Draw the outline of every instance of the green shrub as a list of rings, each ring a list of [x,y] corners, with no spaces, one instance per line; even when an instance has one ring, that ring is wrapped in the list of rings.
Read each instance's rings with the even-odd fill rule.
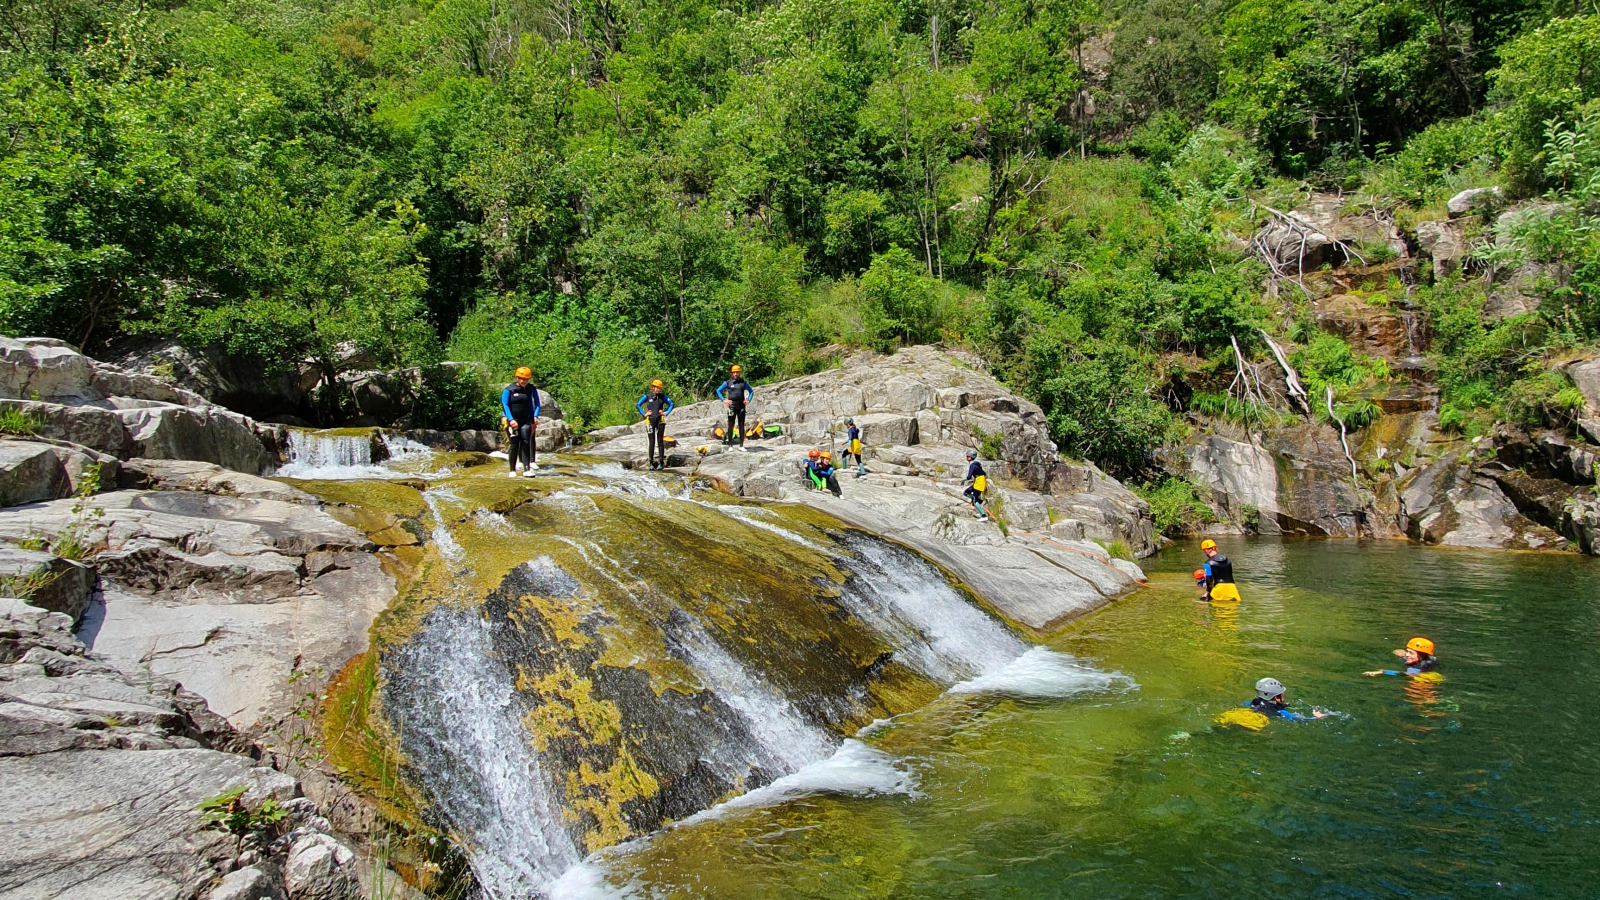
[[[1130,484],[1131,489],[1149,504],[1156,529],[1163,534],[1174,537],[1194,532],[1205,524],[1216,521],[1216,516],[1211,507],[1200,498],[1194,484],[1184,479],[1171,477],[1157,481]]]
[[[470,366],[452,367],[435,365],[422,368],[421,385],[413,404],[411,417],[413,426],[419,428],[449,430],[484,429],[496,428],[500,409],[498,393],[475,368]]]
[[[0,434],[27,436],[37,434],[43,423],[31,415],[26,411],[16,407],[6,406],[0,408]]]

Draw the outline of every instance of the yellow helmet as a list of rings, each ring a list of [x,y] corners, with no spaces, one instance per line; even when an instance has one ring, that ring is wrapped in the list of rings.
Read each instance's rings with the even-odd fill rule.
[[[1430,656],[1434,654],[1435,646],[1431,640],[1419,636],[1409,640],[1406,645],[1406,649]]]
[[[1202,541],[1200,547],[1202,551],[1216,549],[1217,545],[1212,539],[1207,539]]]
[[[650,386],[654,388],[660,388],[664,387],[664,383],[661,379],[656,379],[651,381]]]
[[[528,367],[524,366],[516,369],[515,374],[515,378],[532,378],[532,370]]]

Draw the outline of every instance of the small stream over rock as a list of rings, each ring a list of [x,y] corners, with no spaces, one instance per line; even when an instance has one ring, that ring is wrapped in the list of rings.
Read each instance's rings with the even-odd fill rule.
[[[457,837],[487,895],[502,900],[550,895],[557,880],[593,852],[719,808],[762,805],[805,793],[914,794],[915,772],[897,759],[851,739],[862,729],[953,692],[1059,696],[1116,678],[1054,651],[1033,648],[921,555],[804,507],[739,501],[676,475],[648,475],[566,456],[547,463],[539,478],[509,478],[498,464],[451,468],[424,461],[428,480],[396,480],[395,469],[412,469],[416,460],[361,461],[359,450],[309,437],[306,456],[291,461],[303,487],[347,498],[380,493],[389,506],[414,510],[413,532],[426,537],[424,556],[405,596],[377,623],[374,639],[381,675],[378,706],[396,742],[406,778],[428,799],[427,818]],[[384,482],[338,478],[361,466],[384,470]]]

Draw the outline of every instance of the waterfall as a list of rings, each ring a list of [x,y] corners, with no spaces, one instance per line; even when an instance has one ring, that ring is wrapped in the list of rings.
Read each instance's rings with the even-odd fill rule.
[[[474,580],[450,579],[415,635],[385,653],[383,704],[400,737],[408,772],[452,831],[462,836],[478,881],[493,900],[582,895],[574,886],[595,874],[583,851],[660,829],[816,793],[917,796],[913,768],[850,733],[873,718],[905,711],[883,697],[1003,694],[1038,700],[1132,684],[1045,648],[1032,648],[947,581],[941,570],[910,550],[855,530],[829,528],[790,511],[696,498],[685,485],[606,464],[592,466],[540,502],[536,516],[468,508],[469,493],[442,486],[425,492],[435,553],[452,568],[507,565],[478,555],[480,546],[518,559],[487,597],[461,594]],[[391,443],[391,454],[421,452]]]
[[[288,462],[277,471],[277,476],[306,479],[355,479],[388,477],[390,472],[374,464],[372,458],[372,442],[369,434],[331,434],[290,428],[287,433]]]
[[[490,632],[479,612],[440,606],[427,616],[418,634],[385,660],[385,702],[387,707],[407,709],[407,717],[395,723],[408,765],[427,772],[426,785],[432,798],[469,842],[468,850],[476,878],[493,900],[518,900],[543,893],[552,876],[578,863],[582,855],[562,825],[562,806],[520,720],[523,709],[514,690],[514,676],[493,649]]]

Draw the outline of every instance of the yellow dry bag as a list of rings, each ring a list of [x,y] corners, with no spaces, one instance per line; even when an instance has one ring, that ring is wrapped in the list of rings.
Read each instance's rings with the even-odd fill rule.
[[[976,476],[973,483],[973,488],[980,494],[986,492],[986,475],[979,474],[981,475]]]
[[[1220,583],[1210,588],[1210,600],[1215,603],[1235,603],[1240,601],[1241,597],[1235,585],[1231,583]]]
[[[1236,725],[1252,731],[1259,731],[1266,727],[1270,719],[1264,714],[1242,707],[1236,707],[1227,710],[1215,717],[1216,723],[1222,725]]]

